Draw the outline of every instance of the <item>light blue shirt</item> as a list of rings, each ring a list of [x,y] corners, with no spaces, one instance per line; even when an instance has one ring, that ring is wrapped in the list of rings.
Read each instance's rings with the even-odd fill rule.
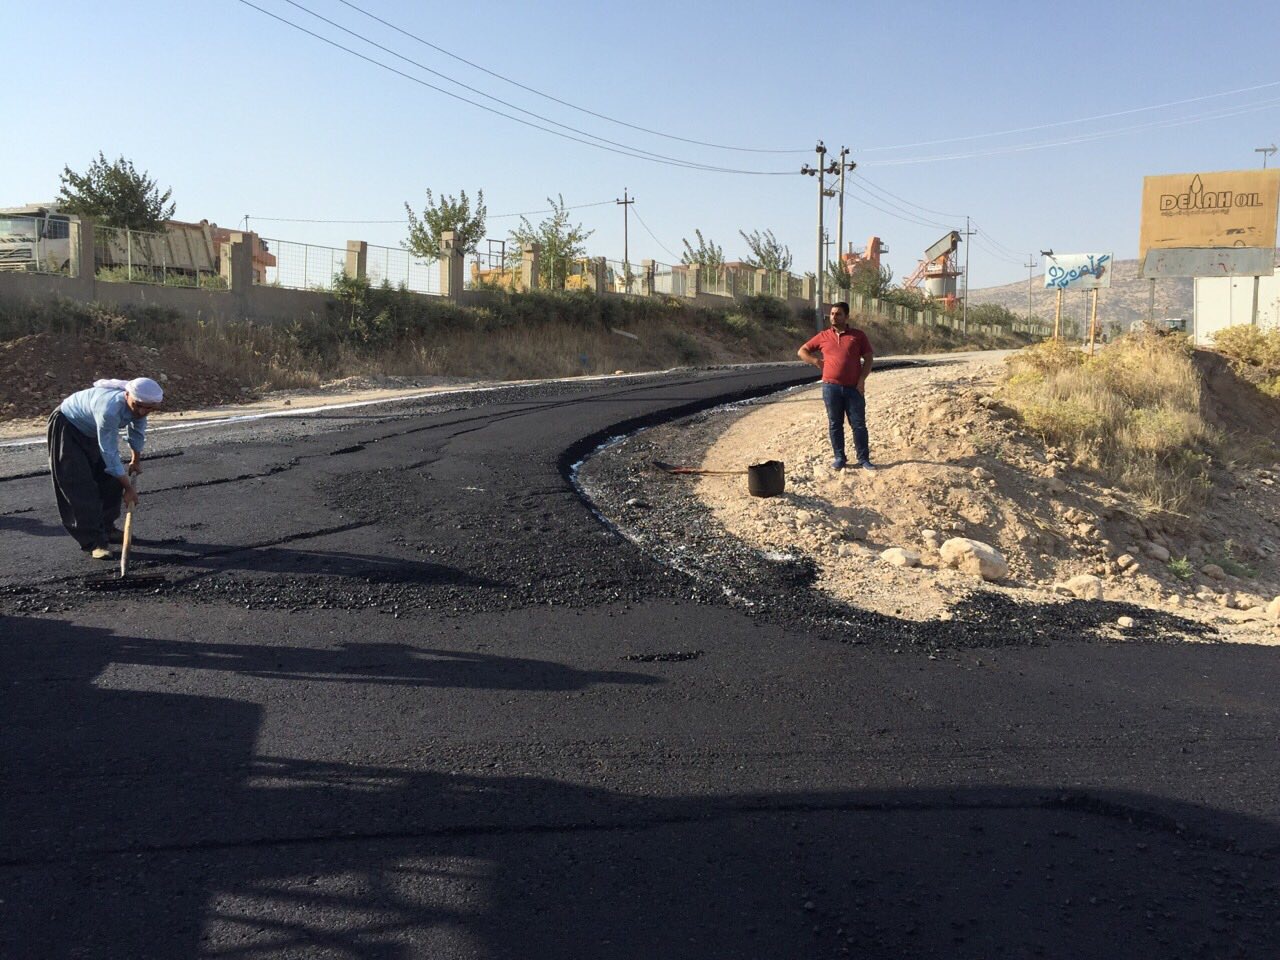
[[[127,440],[130,448],[140,454],[145,446],[146,417],[138,417],[128,408],[125,391],[101,387],[93,387],[75,393],[65,399],[59,407],[60,412],[84,435],[97,438],[107,473],[117,477],[125,476],[126,470],[119,453],[119,432],[122,427],[127,428]]]

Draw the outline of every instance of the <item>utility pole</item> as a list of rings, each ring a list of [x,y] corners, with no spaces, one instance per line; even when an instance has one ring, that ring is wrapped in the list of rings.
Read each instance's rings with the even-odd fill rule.
[[[629,275],[629,225],[628,221],[629,210],[629,206],[635,202],[635,198],[628,199],[627,188],[624,186],[624,198],[620,200],[615,200],[615,203],[624,207],[624,272]]]
[[[842,147],[839,154],[839,169],[840,179],[838,199],[838,210],[837,245],[837,260],[843,270],[844,240],[844,213],[845,191],[845,177],[846,171],[851,171],[856,168],[857,163],[845,161],[850,152],[847,147]]]
[[[1033,274],[1032,272],[1037,264],[1035,260],[1034,255],[1029,253],[1029,257],[1028,261],[1025,265],[1028,269],[1028,309],[1027,316],[1028,330],[1030,331],[1032,315],[1032,292]]]
[[[823,262],[825,234],[823,222],[824,204],[826,196],[825,183],[825,174],[837,172],[835,161],[828,167],[823,165],[827,150],[823,142],[818,140],[815,150],[817,157],[817,167],[811,167],[806,164],[801,170],[802,175],[816,176],[818,185],[818,199],[816,242],[815,317],[816,328],[820,331],[824,326],[822,310],[824,300],[823,285],[825,267]]]
[[[1258,309],[1260,282],[1260,276],[1253,276],[1253,282],[1251,320],[1251,326],[1256,327],[1258,322]],[[1255,148],[1255,152],[1262,153],[1262,169],[1267,169],[1267,158],[1277,152],[1277,146],[1273,144],[1265,147]]]
[[[970,226],[970,217],[966,215],[965,247],[964,290],[964,298],[962,302],[962,331],[967,337],[967,307],[969,296],[969,257],[970,237],[976,233]]]

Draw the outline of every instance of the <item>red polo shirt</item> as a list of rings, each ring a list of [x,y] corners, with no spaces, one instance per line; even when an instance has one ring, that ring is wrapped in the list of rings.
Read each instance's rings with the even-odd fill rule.
[[[813,337],[802,346],[807,350],[820,352],[822,356],[822,382],[855,387],[861,375],[861,361],[863,357],[872,357],[874,352],[868,338],[862,331],[850,328],[839,334],[832,328],[827,328]]]

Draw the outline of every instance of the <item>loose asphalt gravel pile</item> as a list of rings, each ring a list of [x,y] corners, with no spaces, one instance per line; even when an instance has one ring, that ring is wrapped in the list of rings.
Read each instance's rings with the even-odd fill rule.
[[[695,493],[690,478],[669,474],[653,465],[669,452],[642,431],[603,446],[577,474],[578,484],[601,518],[664,565],[681,571],[756,615],[795,624],[845,643],[887,645],[896,651],[919,649],[933,652],[952,648],[1013,646],[1119,638],[1114,626],[1119,616],[1133,616],[1137,625],[1124,633],[1124,639],[1167,641],[1192,637],[1205,640],[1215,634],[1211,628],[1177,617],[1122,603],[1106,602],[1024,603],[978,586],[952,606],[953,620],[916,622],[844,605],[813,588],[817,571],[811,560],[798,554],[760,552],[730,535]],[[729,416],[728,411],[708,411],[693,417]]]

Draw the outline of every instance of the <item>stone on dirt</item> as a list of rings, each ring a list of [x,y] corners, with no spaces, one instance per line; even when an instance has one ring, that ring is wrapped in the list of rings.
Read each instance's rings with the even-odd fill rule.
[[[992,546],[969,538],[955,537],[943,543],[940,552],[943,563],[962,572],[977,576],[989,581],[1002,580],[1009,576],[1009,566],[1002,554]]]
[[[1071,594],[1080,599],[1093,600],[1101,600],[1103,596],[1103,581],[1098,577],[1088,574],[1081,574],[1066,581],[1064,585]]]
[[[880,555],[880,559],[893,566],[900,567],[917,567],[920,562],[920,554],[914,550],[898,547],[885,549]]]

